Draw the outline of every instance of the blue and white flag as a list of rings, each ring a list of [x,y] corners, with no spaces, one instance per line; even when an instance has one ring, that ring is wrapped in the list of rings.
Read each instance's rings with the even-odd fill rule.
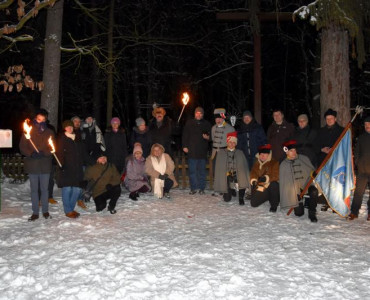
[[[315,181],[320,187],[331,208],[342,217],[346,217],[350,213],[351,201],[351,192],[354,188],[354,172],[352,154],[352,142],[350,126],[337,146],[332,153],[330,158],[320,171],[315,179]]]

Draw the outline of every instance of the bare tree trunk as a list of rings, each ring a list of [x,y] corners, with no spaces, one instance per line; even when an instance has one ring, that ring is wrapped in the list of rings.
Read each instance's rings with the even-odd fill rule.
[[[58,112],[60,76],[60,68],[61,50],[60,50],[62,34],[63,8],[64,0],[61,0],[56,2],[53,7],[48,8],[47,13],[47,19],[45,43],[44,63],[43,72],[43,80],[45,87],[41,96],[41,107],[48,110],[50,123],[57,128],[58,118]]]
[[[99,72],[99,68],[94,60],[91,57],[92,63],[92,99],[93,111],[93,115],[96,120],[97,124],[101,125],[102,112],[101,111],[102,109],[100,91]],[[98,27],[96,22],[92,22],[92,33],[95,38],[95,44],[98,44],[98,38],[97,38],[99,31],[98,32]],[[97,3],[96,1],[92,1],[93,7],[95,8],[97,7]]]
[[[111,0],[110,7],[109,16],[108,49],[108,58],[109,64],[108,68],[107,89],[107,119],[106,121],[108,125],[112,117],[113,103],[113,66],[114,68],[113,61],[113,38],[114,16],[114,4],[115,0]]]
[[[322,30],[321,53],[321,96],[320,100],[321,112],[321,116],[323,116],[325,112],[328,108],[332,108],[338,112],[337,119],[339,124],[345,126],[350,120],[350,92],[349,71],[348,32],[333,25]],[[322,123],[324,121],[322,117]]]

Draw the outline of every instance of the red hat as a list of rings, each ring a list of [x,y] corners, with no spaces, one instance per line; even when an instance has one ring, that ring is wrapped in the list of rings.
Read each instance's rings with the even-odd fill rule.
[[[227,134],[227,142],[231,141],[235,141],[233,142],[237,143],[237,132],[235,131],[233,132],[231,132]]]
[[[289,150],[294,149],[296,148],[297,142],[296,140],[290,140],[288,141],[283,143],[283,148],[284,152],[288,152]]]
[[[261,146],[258,148],[258,153],[270,153],[271,149],[272,148],[270,144],[266,144]]]

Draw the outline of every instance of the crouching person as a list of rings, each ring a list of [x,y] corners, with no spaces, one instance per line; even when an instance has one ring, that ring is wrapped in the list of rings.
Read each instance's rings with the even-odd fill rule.
[[[160,200],[164,195],[166,198],[170,198],[169,192],[172,187],[176,187],[178,185],[175,178],[173,173],[175,166],[173,161],[170,156],[166,153],[164,153],[165,150],[163,146],[155,142],[151,148],[151,152],[149,156],[146,160],[145,167],[145,171],[148,176],[150,176],[151,185],[154,193]]]
[[[89,181],[93,181],[92,197],[93,197],[96,207],[97,212],[104,210],[107,206],[107,200],[110,199],[108,207],[108,211],[112,214],[116,213],[115,209],[117,201],[120,196],[121,192],[120,181],[121,183],[121,177],[116,168],[113,164],[107,162],[107,158],[104,156],[102,156],[97,159],[97,163],[87,168],[85,174],[85,180]]]
[[[129,157],[126,167],[126,175],[124,181],[126,188],[130,191],[129,198],[136,201],[139,196],[139,193],[145,193],[151,190],[150,184],[149,186],[147,175],[145,173],[145,159],[143,156],[143,150],[140,143],[136,143],[133,152],[133,156]]]
[[[299,196],[309,180],[310,176],[314,169],[308,157],[302,155],[298,155],[296,151],[296,141],[293,140],[283,143],[286,158],[280,163],[279,172],[280,204],[281,208],[294,208],[295,215],[300,217],[304,215],[304,205],[302,201],[300,201]],[[317,222],[316,210],[318,199],[318,189],[312,184],[307,191],[310,197],[308,201],[308,206],[309,212],[308,216],[311,222]]]
[[[244,198],[246,188],[249,187],[249,170],[247,161],[243,152],[236,148],[237,142],[237,132],[232,132],[227,134],[227,149],[223,149],[219,150],[216,158],[215,171],[214,190],[223,194],[223,198],[225,202],[231,201],[232,196],[236,195],[236,191],[239,191],[239,205],[245,205]]]
[[[266,145],[260,146],[256,155],[257,159],[253,165],[250,176],[251,178],[252,191],[251,200],[251,207],[257,207],[266,201],[270,201],[270,212],[276,212],[279,204],[279,162],[272,158],[271,145],[267,143]]]

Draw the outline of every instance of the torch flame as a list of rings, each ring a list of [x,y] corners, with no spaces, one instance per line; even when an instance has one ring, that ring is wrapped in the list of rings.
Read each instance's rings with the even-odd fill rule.
[[[182,101],[184,105],[187,105],[188,101],[189,103],[190,98],[188,94],[188,92],[187,94],[186,92],[182,94],[183,98],[182,96]]]
[[[32,129],[32,128],[33,127],[28,125],[29,119],[26,119],[23,124],[24,131],[26,139],[30,139],[31,138],[30,133]]]
[[[56,152],[55,149],[51,136],[50,136],[48,140],[49,144],[51,147],[52,148],[51,153],[55,153]]]

